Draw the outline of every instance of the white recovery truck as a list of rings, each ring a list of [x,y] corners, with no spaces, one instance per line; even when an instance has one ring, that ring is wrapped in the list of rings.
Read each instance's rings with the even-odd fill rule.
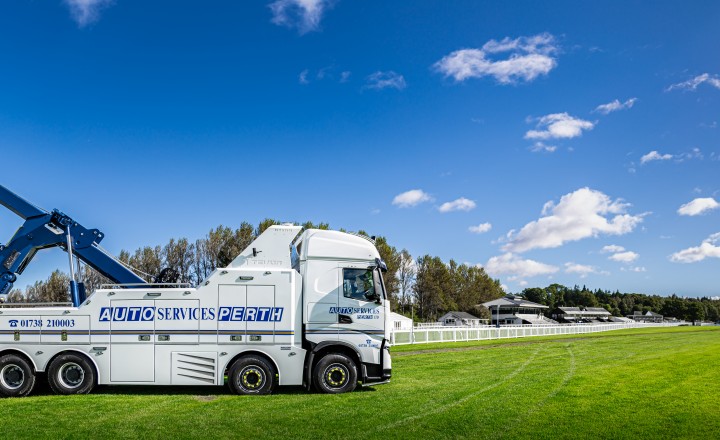
[[[330,394],[352,391],[359,383],[364,386],[388,382],[391,376],[389,308],[381,273],[385,267],[373,242],[368,238],[335,231],[306,229],[298,238],[301,227],[286,225],[269,227],[225,268],[218,268],[195,288],[185,284],[148,284],[138,283],[105,285],[72,307],[32,307],[6,304],[0,308],[0,396],[25,396],[31,392],[39,373],[45,372],[52,391],[62,394],[88,393],[97,385],[225,385],[238,394],[269,394],[279,385],[300,385]],[[81,239],[62,247],[71,255],[81,253],[71,245],[83,245]],[[18,256],[0,261],[6,268],[17,263]],[[59,226],[53,233],[63,234],[67,231]],[[69,227],[83,228],[72,221]]]

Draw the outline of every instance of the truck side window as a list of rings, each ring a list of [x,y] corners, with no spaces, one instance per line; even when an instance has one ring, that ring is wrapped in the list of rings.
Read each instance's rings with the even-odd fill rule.
[[[299,244],[297,247],[293,245],[291,247],[291,267],[297,271],[299,274],[300,270],[300,262],[299,251],[300,253]]]
[[[374,298],[375,291],[373,275],[373,271],[366,269],[343,269],[343,293],[344,297],[365,301],[370,301],[370,298]]]

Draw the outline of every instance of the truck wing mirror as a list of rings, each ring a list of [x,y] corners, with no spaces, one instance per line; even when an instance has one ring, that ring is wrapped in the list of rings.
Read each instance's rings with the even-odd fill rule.
[[[369,300],[373,301],[377,304],[382,304],[381,297],[377,292],[374,292],[365,296]]]
[[[387,272],[387,266],[384,261],[379,258],[376,258],[375,260],[376,266],[374,267],[369,267],[371,270],[377,268],[375,267],[379,267],[383,273]]]

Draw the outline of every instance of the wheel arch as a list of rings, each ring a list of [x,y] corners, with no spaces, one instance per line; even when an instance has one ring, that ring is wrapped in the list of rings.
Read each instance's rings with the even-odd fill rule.
[[[314,354],[313,367],[317,360],[329,353],[341,353],[350,357],[355,363],[357,368],[359,369],[361,364],[361,356],[354,346],[353,346],[348,343],[340,341],[327,341],[319,344],[311,351]]]
[[[9,349],[5,349],[0,352],[0,356],[9,354],[13,354],[21,357],[27,361],[32,367],[35,373],[39,372],[37,363],[35,361],[32,356],[31,356],[23,350],[16,348],[11,348]]]
[[[45,365],[45,372],[49,366],[55,359],[64,354],[73,354],[81,356],[89,361],[90,365],[93,367],[95,375],[95,383],[96,385],[100,383],[100,378],[99,374],[100,370],[97,364],[93,358],[86,353],[82,351],[75,349],[68,349],[62,350],[52,356]]]
[[[254,355],[259,356],[268,361],[274,369],[276,374],[278,375],[278,384],[279,382],[280,370],[278,365],[274,358],[266,353],[262,351],[254,349],[248,349],[237,354],[230,359],[223,367],[223,373],[226,374],[233,363],[242,357],[250,355]]]
[[[354,346],[342,341],[325,341],[316,345],[310,352],[306,358],[306,362],[304,370],[305,388],[310,389],[312,385],[312,373],[318,361],[327,354],[332,353],[339,353],[344,354],[350,358],[355,363],[358,374],[358,380],[364,380],[362,373],[362,368],[361,355]]]

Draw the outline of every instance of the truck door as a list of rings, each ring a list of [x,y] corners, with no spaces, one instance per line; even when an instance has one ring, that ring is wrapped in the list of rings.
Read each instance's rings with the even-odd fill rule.
[[[345,265],[340,269],[341,289],[339,296],[338,319],[338,326],[341,340],[356,336],[363,340],[354,341],[353,345],[362,345],[372,346],[381,344],[384,333],[384,308],[382,304],[384,300],[384,289],[377,269],[359,265]],[[375,340],[368,342],[368,338],[362,335],[375,336]]]
[[[101,320],[109,319],[111,328],[110,339],[110,382],[154,382],[155,363],[154,342],[154,302],[146,300],[112,300],[110,308],[101,311]]]
[[[245,309],[247,305],[247,286],[229,285],[218,285],[218,316],[217,318],[218,344],[244,344],[247,340],[245,314]]]
[[[275,320],[280,320],[283,311],[275,308],[275,290],[274,286],[247,286],[247,295],[246,322],[247,342],[251,344],[263,344],[274,343]]]
[[[275,307],[275,288],[271,285],[250,285],[246,286],[228,285],[220,285],[218,295],[219,312],[218,317],[218,344],[230,343],[255,344],[274,344],[275,323],[281,320],[284,311]]]
[[[304,290],[303,295],[306,306],[305,319],[307,324],[305,334],[309,341],[317,343],[325,341],[338,339],[338,297],[342,295],[342,286],[338,283],[339,275],[342,271],[334,261],[327,261],[315,260],[309,265],[303,280]]]

